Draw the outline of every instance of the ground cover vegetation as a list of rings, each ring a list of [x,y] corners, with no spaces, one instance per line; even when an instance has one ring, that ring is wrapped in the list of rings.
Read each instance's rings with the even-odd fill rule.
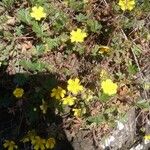
[[[0,130],[1,148],[10,150],[21,149],[27,149],[27,147],[31,147],[35,150],[56,149],[62,146],[61,143],[66,138],[63,132],[68,131],[72,140],[79,130],[90,130],[92,135],[93,129],[100,136],[102,140],[116,127],[118,122],[123,124],[126,119],[126,113],[133,107],[137,110],[137,114],[145,114],[145,119],[149,118],[149,108],[150,110],[149,95],[150,83],[149,79],[150,13],[150,5],[149,0],[49,0],[2,0],[0,3],[0,115],[2,115],[0,122],[2,124],[9,123],[9,128],[5,129],[6,125],[0,126]],[[149,135],[146,135],[142,125],[139,135],[150,141]]]

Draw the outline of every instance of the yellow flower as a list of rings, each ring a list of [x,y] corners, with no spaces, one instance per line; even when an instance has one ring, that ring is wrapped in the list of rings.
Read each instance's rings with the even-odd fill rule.
[[[75,118],[76,117],[80,117],[82,112],[82,110],[80,109],[72,109],[74,113]]]
[[[68,96],[64,98],[63,99],[63,104],[65,105],[69,105],[70,106],[74,105],[76,98],[77,97]]]
[[[46,17],[46,13],[44,12],[44,8],[40,6],[39,7],[35,6],[33,7],[32,8],[31,17],[36,18],[34,19],[39,21],[42,19],[40,18],[45,18]]]
[[[72,30],[70,34],[71,35],[70,40],[71,38],[71,42],[83,42],[85,37],[87,37],[87,33],[78,28],[77,29],[76,31]]]
[[[116,83],[113,83],[111,79],[107,79],[104,81],[102,81],[101,86],[103,90],[104,93],[110,96],[117,93],[117,89],[118,87]]]
[[[46,148],[49,149],[53,149],[56,143],[56,142],[54,138],[49,138],[48,140],[47,138],[46,144]]]
[[[13,95],[17,98],[21,98],[23,96],[24,92],[25,91],[21,88],[17,88],[13,91]]]
[[[36,135],[34,131],[28,131],[27,135],[21,140],[24,144],[25,143],[33,140]]]
[[[18,149],[18,147],[15,143],[14,141],[5,140],[5,143],[3,144],[4,148],[8,148],[6,149],[10,150]]]
[[[150,135],[145,135],[144,138],[144,144],[148,144],[150,141]]]
[[[68,82],[68,86],[67,87],[68,91],[72,92],[74,94],[78,94],[78,92],[83,91],[83,87],[80,83],[80,80],[77,78],[76,77],[73,81],[73,79],[69,79]]]
[[[150,140],[150,135],[145,135],[144,138],[146,140]]]
[[[40,138],[39,136],[34,136],[36,137],[32,139],[31,142],[34,147],[34,150],[45,150],[45,143],[46,143],[45,139]]]
[[[100,46],[99,51],[99,53],[103,53],[111,51],[109,50],[111,49],[107,46]]]
[[[42,101],[42,105],[40,105],[40,109],[42,110],[43,114],[46,114],[48,107],[47,103],[43,100]]]
[[[119,0],[119,5],[123,11],[127,10],[131,11],[135,6],[135,0]]]
[[[64,98],[64,97],[66,93],[66,91],[60,87],[58,86],[57,88],[53,88],[52,90],[51,97],[54,97],[59,100],[59,99]]]

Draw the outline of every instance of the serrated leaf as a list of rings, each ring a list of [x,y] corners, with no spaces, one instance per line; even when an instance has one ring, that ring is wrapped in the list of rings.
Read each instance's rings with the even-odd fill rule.
[[[134,75],[135,74],[137,73],[138,69],[136,66],[137,65],[129,65],[128,67],[128,71],[129,73]]]
[[[45,64],[38,62],[36,63],[35,64],[34,62],[33,67],[36,67],[34,68],[38,71],[43,71],[45,67]]]
[[[22,29],[25,27],[22,25],[21,24],[18,28],[18,25],[15,29],[15,32],[17,36],[21,36],[23,33]]]
[[[99,100],[103,102],[105,102],[109,101],[111,97],[108,95],[104,93],[99,93]]]
[[[55,38],[48,38],[47,40],[48,48],[51,50],[56,47],[59,46],[60,42],[59,38],[57,37]]]
[[[48,1],[46,0],[30,0],[31,4],[34,5],[36,4],[40,6],[46,3]]]
[[[57,12],[54,17],[55,19],[52,24],[52,25],[56,31],[57,29],[58,31],[63,29],[65,27],[67,20],[68,19],[66,14],[63,12]]]
[[[26,69],[32,71],[44,71],[46,66],[44,63],[37,62],[33,62],[25,60],[21,60],[23,61],[20,61],[20,65],[21,65]]]
[[[31,24],[31,17],[28,10],[24,9],[22,9],[18,11],[17,16],[19,20],[27,24]]]
[[[18,85],[23,86],[28,80],[28,75],[26,74],[16,74],[13,80],[14,83]]]
[[[69,38],[69,36],[67,34],[63,33],[59,36],[60,41],[62,42],[66,42]]]
[[[150,104],[148,100],[141,100],[137,102],[136,105],[138,107],[142,109],[149,110],[150,110]]]
[[[30,70],[32,67],[32,62],[31,61],[21,60],[20,63],[21,66],[28,70]]]
[[[45,88],[47,91],[47,89],[51,89],[57,86],[57,84],[58,84],[56,79],[55,76],[51,75],[49,75],[49,78],[44,81],[43,80],[42,87]]]
[[[76,15],[76,20],[79,22],[84,22],[89,18],[81,13],[78,15]]]
[[[107,108],[104,112],[104,113],[109,114],[109,113],[113,113],[116,109],[115,107],[109,107],[111,108]]]
[[[105,118],[104,115],[100,114],[99,114],[95,116],[91,116],[87,118],[87,121],[91,123],[96,123],[97,125],[101,123],[105,122]]]
[[[144,0],[143,10],[146,11],[150,12],[148,11],[150,11],[150,4],[149,0]]]
[[[131,47],[132,51],[136,54],[135,55],[139,56],[141,54],[142,50],[142,49],[141,45],[137,44],[138,45],[134,45]]]
[[[138,71],[138,69],[136,65],[132,64],[132,62],[130,60],[127,65],[127,67],[129,74],[133,74],[133,75],[137,73]]]
[[[100,23],[97,22],[99,21],[91,19],[87,21],[87,25],[89,26],[91,31],[95,33],[99,32],[101,30],[102,26]]]
[[[37,36],[38,38],[39,36],[39,38],[44,36],[44,34],[43,30],[42,25],[37,22],[33,22],[32,24],[32,28],[33,32],[35,32]]]
[[[69,4],[68,2],[69,6],[70,7],[76,11],[78,11],[83,10],[84,2],[83,1],[69,0]]]
[[[99,45],[95,45],[93,49],[92,50],[92,55],[95,56],[96,56],[98,51],[99,51],[100,47]]]
[[[40,45],[36,45],[36,50],[38,55],[39,53],[39,55],[44,53],[45,49],[45,46],[42,44],[38,44]]]
[[[2,0],[3,5],[7,8],[9,8],[14,4],[15,0]]]
[[[79,43],[75,45],[72,49],[74,51],[78,52],[80,55],[84,54],[85,50],[85,46]]]

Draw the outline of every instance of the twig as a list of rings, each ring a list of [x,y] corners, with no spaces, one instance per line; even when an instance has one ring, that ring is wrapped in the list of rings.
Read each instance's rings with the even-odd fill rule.
[[[17,132],[19,136],[21,126],[23,121],[24,116],[23,113],[24,112],[22,112],[19,125],[18,128],[18,132]]]
[[[16,37],[15,40],[23,40],[34,39],[34,37],[29,37],[19,36],[21,37]]]
[[[107,4],[106,0],[103,0],[104,4],[105,2],[106,7],[108,7],[108,2]]]
[[[141,80],[144,80],[144,77],[139,64],[138,61],[138,60],[133,50],[131,48],[131,51],[133,55],[135,62],[138,68]],[[121,29],[121,31],[125,39],[125,40],[129,40],[128,39],[124,31]],[[144,94],[146,99],[148,99],[148,97],[146,91],[144,89]],[[133,44],[136,45],[135,42],[132,41]]]
[[[136,56],[133,50],[131,48],[131,51],[133,55],[135,61],[139,71],[141,80],[145,81],[144,80],[144,77],[140,67]],[[146,99],[148,99],[148,97],[146,91],[145,90],[143,91]],[[134,41],[133,43],[135,44]]]
[[[96,138],[95,131],[95,130],[94,128],[92,132],[93,136],[93,138],[96,148],[97,146],[100,150],[102,148],[99,144],[99,143]]]

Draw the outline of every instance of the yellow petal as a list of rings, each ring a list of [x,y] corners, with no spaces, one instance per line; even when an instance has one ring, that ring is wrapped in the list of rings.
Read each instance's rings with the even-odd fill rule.
[[[39,6],[38,9],[38,11],[43,12],[44,11],[43,7]]]
[[[75,82],[78,83],[79,83],[79,79],[77,78],[75,78]]]
[[[37,11],[37,7],[35,6],[33,7],[32,8],[33,13],[35,11]]]
[[[4,148],[8,147],[9,144],[7,143],[5,143],[3,144]]]

